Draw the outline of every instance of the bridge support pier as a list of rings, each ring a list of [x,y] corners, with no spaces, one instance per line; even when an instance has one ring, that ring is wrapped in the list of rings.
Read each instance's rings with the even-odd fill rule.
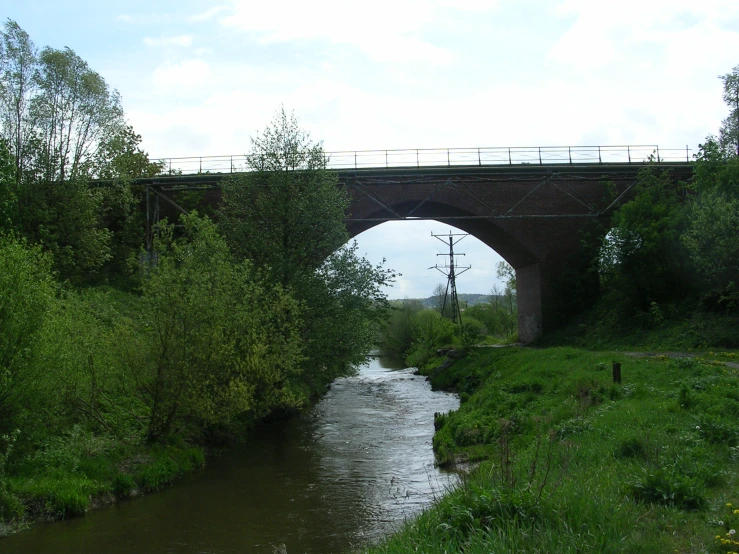
[[[518,333],[519,341],[523,343],[530,343],[542,334],[542,286],[540,265],[536,263],[523,267],[516,268],[517,303],[518,315]]]

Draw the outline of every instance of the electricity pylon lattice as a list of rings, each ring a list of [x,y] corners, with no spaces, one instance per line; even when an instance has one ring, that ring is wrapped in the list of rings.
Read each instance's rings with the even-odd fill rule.
[[[455,265],[455,259],[454,246],[469,235],[465,233],[453,233],[450,231],[448,235],[437,235],[432,232],[431,235],[449,246],[449,254],[437,254],[437,256],[448,256],[448,263],[441,266],[437,264],[428,269],[436,269],[447,276],[447,285],[442,304],[441,312],[442,316],[445,314],[448,300],[450,303],[452,322],[461,324],[461,312],[456,287],[456,276],[460,275],[471,268],[471,266],[461,266]],[[458,253],[457,256],[464,256],[464,253]]]

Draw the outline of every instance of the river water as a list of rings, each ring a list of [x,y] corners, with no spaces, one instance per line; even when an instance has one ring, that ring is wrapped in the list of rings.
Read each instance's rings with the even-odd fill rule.
[[[207,468],[163,491],[89,512],[85,517],[49,524],[42,524],[0,541],[2,554],[195,553],[346,553],[378,540],[424,508],[454,483],[455,476],[434,468],[431,444],[434,412],[445,412],[459,407],[456,396],[431,390],[425,379],[382,358],[370,358],[358,375],[336,381],[327,395],[310,410],[295,418],[258,428],[243,448],[232,450],[224,456],[209,460]]]

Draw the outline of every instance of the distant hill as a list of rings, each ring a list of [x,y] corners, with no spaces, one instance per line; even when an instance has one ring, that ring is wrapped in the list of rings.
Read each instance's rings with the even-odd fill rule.
[[[489,303],[491,300],[491,296],[484,294],[476,294],[460,293],[458,295],[460,302],[464,305],[465,301],[468,306],[472,306],[481,303]],[[417,300],[422,303],[426,307],[434,307],[436,303],[434,296],[418,299],[409,299],[412,300]]]

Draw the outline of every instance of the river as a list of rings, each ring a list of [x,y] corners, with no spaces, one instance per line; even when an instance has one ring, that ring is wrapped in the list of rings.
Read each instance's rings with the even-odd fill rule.
[[[356,376],[337,380],[328,393],[311,409],[297,417],[256,429],[243,448],[234,449],[221,457],[209,459],[207,468],[163,491],[91,511],[83,517],[49,524],[42,524],[0,541],[2,554],[195,553],[346,553],[378,540],[426,506],[453,484],[455,477],[434,467],[431,445],[434,412],[445,412],[459,407],[457,397],[443,392],[433,392],[425,380],[383,358],[371,358]]]

